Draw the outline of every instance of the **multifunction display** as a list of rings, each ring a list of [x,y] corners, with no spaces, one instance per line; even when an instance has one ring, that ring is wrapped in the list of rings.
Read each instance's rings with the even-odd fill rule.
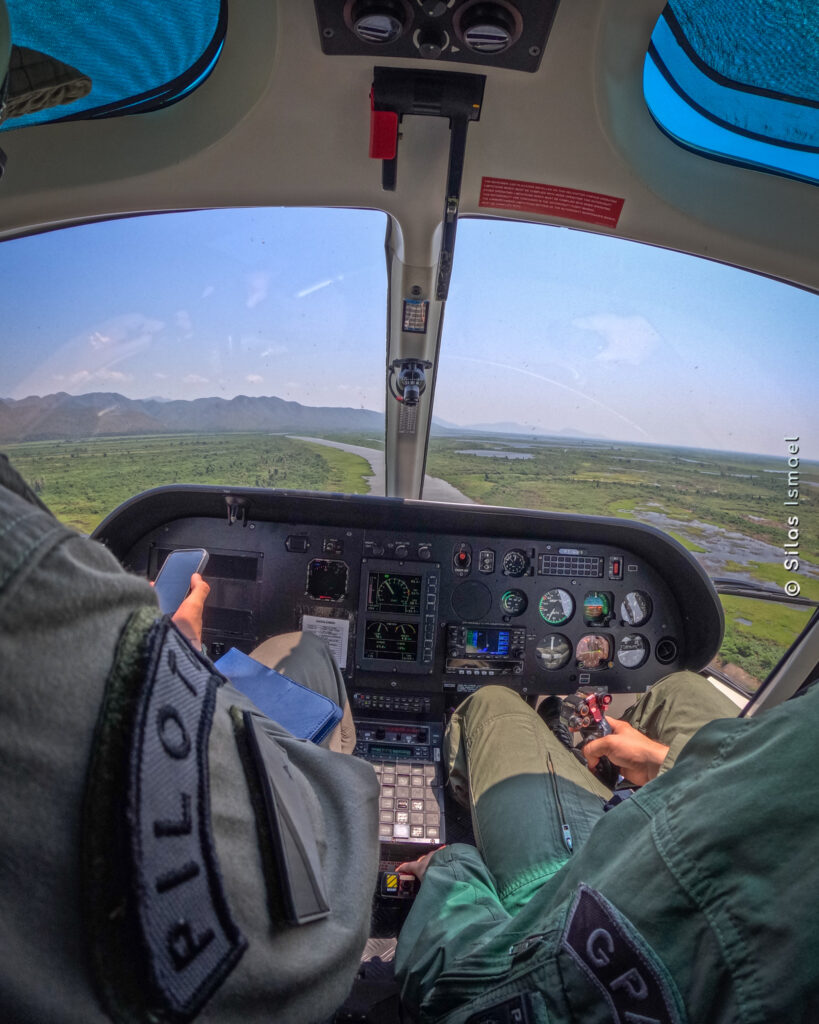
[[[418,628],[414,623],[379,620],[367,622],[363,656],[366,658],[395,661],[416,661],[418,652]]]
[[[464,655],[488,655],[504,657],[509,655],[511,639],[511,631],[507,629],[492,629],[473,627],[475,628],[466,627],[465,631]]]
[[[396,571],[396,562],[364,559],[362,563],[359,629],[356,648],[358,668],[380,671],[432,673],[440,576],[440,565],[430,564],[414,572]]]
[[[398,613],[416,615],[420,612],[422,575],[385,572],[368,572],[366,608],[368,612]]]

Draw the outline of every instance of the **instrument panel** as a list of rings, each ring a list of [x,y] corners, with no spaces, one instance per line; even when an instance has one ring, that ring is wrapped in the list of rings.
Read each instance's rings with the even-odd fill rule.
[[[413,693],[420,702],[437,693],[455,700],[490,681],[507,685],[524,694],[572,692],[583,684],[605,685],[612,692],[638,692],[673,670],[702,667],[718,648],[722,628],[721,609],[709,581],[690,554],[657,530],[627,521],[372,498],[251,491],[238,495],[216,488],[164,488],[135,498],[109,517],[96,533],[131,568],[153,579],[170,549],[202,545],[211,552],[206,574],[212,590],[205,611],[204,640],[214,658],[233,645],[247,652],[272,634],[305,628],[325,637],[360,707],[401,711],[400,697]]]

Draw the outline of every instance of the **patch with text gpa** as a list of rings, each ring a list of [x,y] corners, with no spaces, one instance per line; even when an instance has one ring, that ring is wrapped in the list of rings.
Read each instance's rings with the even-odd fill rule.
[[[623,915],[596,890],[581,884],[569,914],[562,938],[562,947],[593,983],[610,1007],[614,1024],[684,1024],[686,1016],[674,983],[653,953]]]
[[[217,689],[222,680],[207,660],[199,656],[171,622],[140,612],[131,617],[121,639],[97,726],[85,798],[83,866],[86,930],[99,993],[112,1018],[123,1023],[147,1019],[182,1024],[195,1016],[237,963],[247,944],[231,917],[218,865],[211,827],[207,753]]]

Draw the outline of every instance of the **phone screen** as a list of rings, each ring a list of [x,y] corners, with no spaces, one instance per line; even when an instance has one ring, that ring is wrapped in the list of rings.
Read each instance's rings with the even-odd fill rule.
[[[156,578],[154,586],[162,613],[173,615],[189,592],[192,574],[203,570],[208,560],[208,553],[204,548],[195,549],[178,549],[171,552],[167,557]]]

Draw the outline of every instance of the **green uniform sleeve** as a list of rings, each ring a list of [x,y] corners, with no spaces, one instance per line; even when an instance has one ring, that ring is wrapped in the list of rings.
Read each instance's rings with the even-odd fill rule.
[[[510,916],[501,904],[491,875],[476,847],[456,844],[441,849],[431,859],[416,899],[399,936],[396,958],[396,974],[402,989],[402,998],[415,1012],[429,996],[439,977],[450,970],[457,970],[459,961],[487,940],[487,933],[508,922]]]

